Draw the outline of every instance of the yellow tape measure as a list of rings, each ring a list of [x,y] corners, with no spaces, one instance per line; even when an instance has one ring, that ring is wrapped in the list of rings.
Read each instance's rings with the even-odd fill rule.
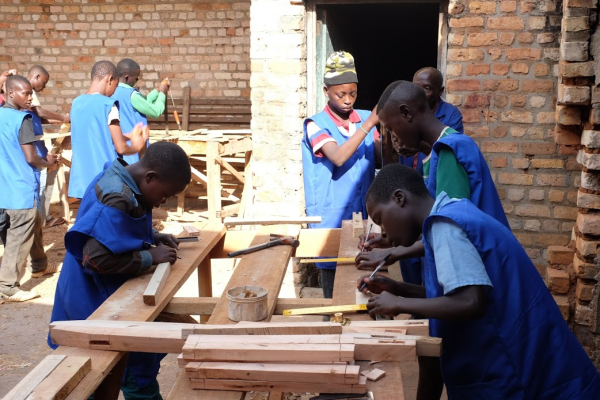
[[[321,314],[333,314],[339,312],[366,311],[367,309],[366,304],[358,304],[354,305],[349,305],[333,306],[319,307],[296,309],[292,309],[284,310],[283,313],[284,316],[302,315]]]

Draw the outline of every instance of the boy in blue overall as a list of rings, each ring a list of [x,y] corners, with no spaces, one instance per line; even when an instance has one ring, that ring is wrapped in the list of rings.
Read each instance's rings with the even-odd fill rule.
[[[380,225],[392,245],[409,246],[422,235],[427,261],[424,267],[424,287],[400,282],[378,275],[370,279],[366,276],[359,279],[358,284],[366,283],[369,291],[378,294],[370,299],[367,306],[372,317],[378,314],[393,316],[403,313],[414,313],[430,318],[430,335],[442,338],[443,351],[439,361],[450,400],[513,399],[549,400],[564,399],[592,400],[600,398],[600,375],[568,327],[542,279],[521,245],[508,228],[466,199],[452,199],[444,192],[433,198],[417,172],[400,165],[389,165],[382,169],[374,181],[367,195],[367,208],[373,221]]]
[[[326,63],[323,92],[329,101],[323,111],[305,120],[303,125],[304,133],[302,144],[303,174],[307,216],[322,216],[321,224],[309,224],[309,228],[340,228],[343,220],[352,219],[352,212],[361,212],[366,217],[364,201],[367,190],[374,176],[376,151],[375,146],[376,125],[378,121],[376,112],[353,109],[357,94],[357,77],[353,58],[348,52],[339,51],[330,56]],[[325,298],[332,298],[336,263],[316,263],[321,272],[321,281]]]
[[[187,154],[176,144],[168,142],[158,142],[149,146],[143,158],[137,163],[130,165],[118,158],[106,164],[106,169],[91,182],[82,200],[75,225],[65,235],[65,247],[67,251],[57,285],[51,321],[86,320],[95,310],[127,280],[139,275],[152,272],[158,263],[176,261],[178,242],[173,236],[152,232],[152,208],[160,206],[169,198],[183,191],[191,179],[191,170]],[[122,387],[126,399],[161,399],[156,377],[164,354],[130,353]],[[56,348],[48,338],[51,347]]]
[[[39,198],[39,169],[50,167],[57,162],[57,156],[47,155],[46,159],[39,156],[34,145],[37,139],[35,134],[31,116],[22,110],[31,107],[32,95],[31,83],[21,76],[16,75],[7,77],[6,86],[6,104],[0,108],[0,176],[0,208],[4,209],[8,220],[8,227],[6,231],[4,255],[0,267],[0,297],[8,301],[17,302],[30,300],[40,296],[33,291],[20,290],[20,281],[26,269],[27,256],[31,255],[33,273],[45,270],[47,266],[47,258],[43,249],[42,232],[42,222],[37,209]]]
[[[424,89],[429,107],[440,122],[460,133],[464,132],[462,121],[462,115],[457,107],[444,101],[441,97],[444,90],[443,80],[443,76],[441,72],[435,68],[431,67],[426,67],[417,71],[413,77],[413,82]],[[425,142],[420,144],[428,150],[421,149],[418,153],[409,152],[406,156],[405,151],[400,143],[394,143],[398,145],[397,151],[400,153],[399,160],[400,164],[413,168],[423,175],[423,163],[432,149]],[[408,283],[421,284],[420,266],[421,258],[406,258],[400,260],[400,264],[403,280]],[[393,142],[397,142],[396,137],[392,135]]]
[[[105,164],[114,160],[120,155],[128,155],[135,154],[145,147],[149,132],[147,127],[137,124],[129,134],[123,134],[119,124],[119,115],[118,102],[110,97],[114,92],[118,84],[116,67],[110,61],[100,61],[94,64],[91,73],[92,82],[87,93],[79,96],[72,102],[71,115],[72,164],[70,174],[68,196],[78,198],[82,198],[88,186],[95,176],[102,172]],[[128,139],[132,145],[127,144]]]
[[[165,107],[166,95],[169,89],[169,85],[166,79],[159,85],[158,90],[154,89],[145,97],[133,86],[140,80],[141,70],[139,64],[130,59],[122,59],[117,65],[117,73],[119,77],[119,83],[114,93],[111,97],[119,102],[120,124],[122,132],[130,132],[139,123],[145,126],[147,125],[147,117],[156,118],[163,114]],[[124,155],[123,158],[127,163],[131,164],[139,161],[140,156],[137,152],[136,154]]]
[[[474,205],[510,229],[487,164],[477,145],[471,138],[448,127],[438,120],[431,111],[424,90],[415,83],[404,81],[396,81],[388,86],[382,95],[378,104],[379,119],[406,148],[417,150],[423,141],[432,149],[429,156],[423,161],[423,178],[432,198],[445,191],[451,198],[468,198]],[[358,267],[375,267],[389,254],[387,264],[406,258],[424,257],[424,247],[422,241],[416,241],[413,245],[392,247],[380,236],[365,242],[366,252],[361,252],[355,260]],[[427,376],[428,383],[420,379],[419,390],[438,391],[441,395],[442,385],[437,364],[432,363],[436,360],[426,357],[419,357],[421,376]],[[439,399],[439,395],[434,395],[426,398],[435,398]],[[418,270],[413,275],[422,275]],[[431,382],[439,382],[438,386]]]

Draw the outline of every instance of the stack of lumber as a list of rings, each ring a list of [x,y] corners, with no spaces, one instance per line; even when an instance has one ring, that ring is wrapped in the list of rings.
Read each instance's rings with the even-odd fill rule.
[[[213,335],[207,334],[189,335],[185,343],[178,363],[185,368],[187,377],[191,380],[191,387],[195,389],[281,391],[332,393],[365,393],[367,376],[362,376],[359,365],[347,365],[357,360],[399,361],[416,359],[416,341],[409,339],[398,339],[394,337],[379,337],[368,334],[349,333],[344,334],[294,335]]]

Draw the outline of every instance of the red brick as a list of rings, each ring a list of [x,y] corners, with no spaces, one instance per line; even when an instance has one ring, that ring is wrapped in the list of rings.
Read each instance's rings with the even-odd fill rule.
[[[529,66],[527,64],[523,63],[515,63],[513,64],[512,65],[512,71],[513,73],[528,74],[529,70]]]
[[[591,212],[584,214],[578,214],[577,219],[577,227],[580,232],[584,234],[595,235],[600,235],[600,214]]]
[[[498,183],[502,184],[521,185],[529,185],[527,186],[533,185],[533,180],[534,176],[529,174],[509,173],[498,173]]]
[[[581,125],[581,109],[576,106],[556,105],[556,120],[559,124],[564,125]]]
[[[511,164],[513,168],[518,169],[528,169],[530,165],[530,160],[527,158],[516,158],[512,157]]]
[[[499,41],[501,45],[508,46],[512,45],[514,41],[515,38],[515,34],[511,32],[502,32],[499,37]]]
[[[541,233],[539,234],[533,235],[533,243],[539,245],[545,246],[556,245],[565,245],[569,243],[569,237],[563,234],[551,234]]]
[[[524,30],[525,26],[523,19],[519,17],[513,16],[504,16],[506,17],[489,18],[487,22],[488,22],[488,29],[507,30]]]
[[[578,190],[577,197],[577,206],[581,208],[591,209],[595,209],[600,210],[600,195],[582,192]]]
[[[531,166],[532,168],[541,169],[546,169],[550,168],[560,169],[564,168],[564,161],[561,159],[542,159],[536,158],[531,160]]]
[[[549,186],[568,187],[568,177],[564,174],[557,175],[549,174],[538,174],[536,177],[536,184],[540,186]]]
[[[567,8],[596,8],[598,0],[563,0],[564,7]]]
[[[535,204],[518,204],[515,209],[516,215],[521,216],[530,217],[545,218],[549,218],[551,215],[549,207],[544,205],[539,204],[533,205]]]
[[[466,126],[465,129],[465,134],[466,134],[472,138],[476,139],[477,138],[485,138],[489,137],[489,127],[485,126]]]
[[[523,95],[512,95],[508,97],[510,98],[509,99],[512,107],[523,108],[526,106],[527,101],[527,97]]]
[[[553,112],[539,112],[536,117],[536,122],[539,124],[547,124],[554,123],[555,121],[555,113]]]
[[[487,141],[483,141],[480,146],[483,153],[516,153],[518,149],[518,143],[512,142],[503,142]]]
[[[550,80],[527,80],[522,82],[521,90],[525,92],[540,93],[549,93],[554,91],[554,81]]]
[[[587,279],[594,279],[597,274],[599,270],[597,265],[594,263],[589,263],[582,260],[579,256],[575,256],[572,261],[574,271],[577,277]],[[578,237],[577,239],[581,239]],[[576,245],[577,241],[576,239]]]
[[[469,1],[469,12],[473,14],[494,14],[496,11],[496,2],[494,1],[480,2],[482,1]]]
[[[581,131],[579,126],[574,127],[557,125],[554,132],[554,139],[557,144],[564,145],[576,145],[580,144],[581,138]]]
[[[549,68],[547,64],[535,64],[533,69],[534,73],[534,75],[539,77],[542,76],[547,76],[549,73]]]
[[[496,157],[492,159],[492,166],[495,168],[503,168],[507,166],[507,158],[505,157]]]
[[[536,38],[536,42],[539,44],[546,44],[554,42],[555,38],[553,33],[551,32],[547,32],[539,34],[538,34]]]
[[[479,123],[480,121],[480,114],[479,110],[473,109],[463,109],[462,112],[463,118],[463,122],[468,123]]]
[[[464,108],[476,108],[489,107],[490,103],[490,96],[482,94],[469,94],[465,96],[465,101]]]
[[[485,33],[481,32],[479,33],[472,33],[467,36],[467,46],[485,46],[496,45],[498,41],[498,33],[491,33],[487,32]]]
[[[492,137],[497,138],[507,137],[508,130],[505,126],[497,126],[493,128],[492,133]]]
[[[595,257],[600,249],[600,241],[591,240],[587,240],[581,236],[577,236],[575,243],[577,251],[580,255],[584,257],[588,257],[592,256]],[[580,259],[573,262],[585,263]],[[576,270],[576,273],[580,274]]]
[[[578,210],[578,209],[579,208],[575,207],[555,206],[553,210],[554,218],[560,219],[564,219],[575,220],[577,216]]]
[[[564,246],[549,246],[548,249],[547,260],[549,264],[555,264],[568,265],[572,263],[574,255],[574,250],[568,247]]]
[[[473,79],[449,79],[446,84],[446,88],[449,93],[456,91],[477,91],[481,89],[480,81]]]
[[[569,275],[564,271],[552,268],[547,268],[546,273],[547,286],[551,292],[555,293],[559,293],[563,294],[568,292],[570,286]]]
[[[501,0],[500,3],[500,8],[502,12],[509,13],[515,12],[517,8],[517,1],[511,0]]]
[[[482,60],[484,59],[484,55],[483,50],[479,49],[449,49],[447,57],[449,61],[459,61],[463,62],[467,61]]]
[[[528,111],[506,111],[501,113],[501,119],[503,122],[520,123],[533,123],[533,114]]]
[[[503,76],[508,74],[510,65],[508,64],[493,64],[492,66],[492,70],[494,74],[494,75],[498,75]]]
[[[506,50],[506,56],[507,60],[537,60],[541,59],[542,53],[542,49],[532,48],[529,49],[525,48],[511,48]]]
[[[561,190],[550,190],[549,193],[549,199],[551,202],[555,202],[562,203],[564,199],[565,193]]]
[[[519,85],[519,81],[514,79],[496,79],[492,80],[484,80],[483,90],[490,91],[516,91]]]
[[[581,280],[582,279],[577,279],[576,290],[576,296],[579,300],[584,301],[591,301],[592,299],[592,293],[595,286],[595,281],[592,285],[592,283],[587,283]]]
[[[499,48],[490,48],[489,50],[488,48],[488,53],[493,61],[499,60],[502,56],[503,54],[503,50]]]
[[[521,151],[523,154],[534,155],[551,155],[556,153],[556,143],[544,143],[526,142],[522,142],[521,145]]]
[[[483,27],[484,21],[482,17],[464,17],[460,18],[449,18],[449,26],[452,28],[476,27]]]
[[[569,301],[567,296],[553,295],[553,297],[565,321],[568,321],[570,316],[570,308]]]
[[[488,75],[490,72],[491,68],[489,64],[470,64],[466,66],[466,74],[467,76],[480,75]]]

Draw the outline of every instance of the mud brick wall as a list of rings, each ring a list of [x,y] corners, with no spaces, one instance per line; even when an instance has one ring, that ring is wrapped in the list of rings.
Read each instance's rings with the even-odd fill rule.
[[[173,96],[180,97],[184,86],[192,86],[192,96],[250,98],[249,82],[250,78],[249,57],[250,42],[249,19],[250,0],[139,1],[92,0],[86,1],[50,0],[33,1],[25,0],[9,0],[0,2],[0,69],[15,68],[24,76],[33,64],[42,64],[51,73],[51,81],[40,99],[50,109],[68,111],[73,98],[86,91],[89,84],[91,67],[97,61],[107,59],[116,63],[123,58],[132,58],[142,66],[143,75],[139,85],[143,91],[153,89],[161,78],[167,76],[173,80]]]

